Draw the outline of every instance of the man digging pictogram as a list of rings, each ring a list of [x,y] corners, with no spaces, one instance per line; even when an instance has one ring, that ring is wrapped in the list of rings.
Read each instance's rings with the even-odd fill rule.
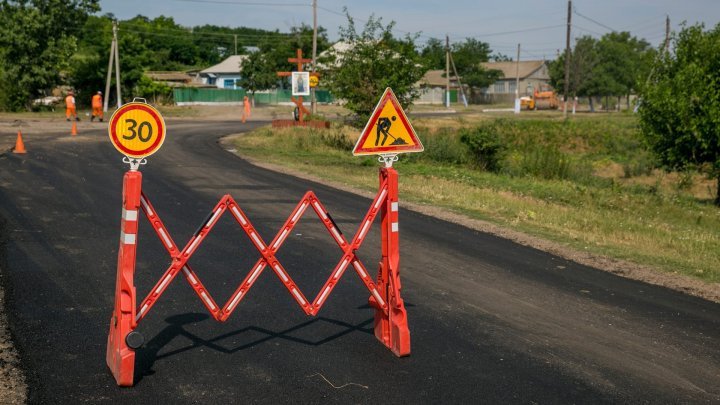
[[[404,145],[408,143],[403,139],[394,137],[389,131],[392,124],[397,118],[395,115],[390,118],[384,117],[379,117],[376,131],[376,135],[375,146],[377,146],[380,142],[380,146],[384,146],[387,140],[388,136],[389,136],[395,140],[389,145]],[[384,135],[381,143],[380,138],[381,134]]]

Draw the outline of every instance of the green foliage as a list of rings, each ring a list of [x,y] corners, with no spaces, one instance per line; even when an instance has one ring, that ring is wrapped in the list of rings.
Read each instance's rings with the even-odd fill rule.
[[[492,172],[498,172],[501,167],[501,160],[506,149],[505,144],[502,138],[495,129],[493,125],[482,125],[474,128],[460,130],[460,141],[468,146],[475,164],[482,169]]]
[[[488,43],[477,40],[473,38],[466,38],[465,42],[455,43],[452,46],[452,57],[459,75],[463,83],[473,88],[484,88],[489,86],[501,77],[501,72],[497,70],[489,70],[484,68],[480,63],[489,61],[491,51]]]
[[[144,98],[153,104],[167,104],[171,102],[173,94],[172,88],[164,83],[154,81],[146,76],[142,76],[138,82],[136,88],[134,95]]]
[[[340,39],[349,45],[347,50],[340,53],[334,52],[328,65],[327,80],[328,86],[336,97],[345,101],[347,108],[359,116],[357,122],[366,122],[385,89],[391,87],[403,108],[407,108],[415,98],[419,97],[419,90],[415,85],[422,77],[426,70],[416,49],[414,40],[418,37],[408,35],[402,39],[394,38],[392,34],[394,22],[384,26],[380,18],[370,17],[362,32],[357,32],[353,18],[348,15],[348,26],[340,29]]]
[[[11,1],[7,0],[0,3],[0,91],[2,95],[0,101],[5,109],[16,110],[29,109],[32,99],[44,96],[44,90],[50,89],[60,83],[61,72],[67,69],[69,60],[76,48],[75,32],[82,26],[88,14],[98,10],[98,0],[78,0],[70,1],[44,0],[23,0]]]
[[[663,165],[669,168],[681,169],[690,165],[709,165],[712,174],[720,179],[720,87],[720,24],[711,30],[705,31],[702,25],[686,27],[673,38],[674,52],[658,58],[651,79],[642,92],[642,103],[640,109],[641,126],[647,140]],[[716,204],[720,204],[720,192],[716,198]]]

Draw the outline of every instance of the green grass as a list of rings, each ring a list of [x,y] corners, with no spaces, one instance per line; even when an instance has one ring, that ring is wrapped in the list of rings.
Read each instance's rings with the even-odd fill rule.
[[[680,176],[656,170],[652,156],[644,146],[634,116],[617,114],[577,118],[567,122],[550,117],[510,119],[505,118],[456,123],[451,126],[438,126],[431,120],[423,120],[415,125],[426,148],[424,153],[403,155],[395,165],[400,175],[401,199],[439,207],[520,231],[566,244],[575,248],[653,266],[664,271],[685,274],[709,282],[720,282],[720,209],[711,204],[712,182],[697,174]],[[270,130],[262,129],[237,139],[237,148],[242,154],[265,161],[284,165],[336,182],[369,190],[376,189],[378,164],[373,157],[353,157],[350,151],[360,131],[344,127],[325,131],[301,129]],[[471,148],[460,140],[462,132],[484,131],[493,134],[504,146],[495,172],[481,170],[474,160]]]

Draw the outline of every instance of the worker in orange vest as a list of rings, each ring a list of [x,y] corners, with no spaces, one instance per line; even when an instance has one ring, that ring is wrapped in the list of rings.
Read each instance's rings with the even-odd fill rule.
[[[102,92],[98,91],[92,98],[92,110],[91,123],[97,117],[101,123],[103,120],[103,105]]]
[[[251,108],[249,100],[247,96],[244,96],[243,103],[243,107],[242,120],[241,118],[242,123],[245,123],[248,118],[249,120],[250,116]]]
[[[70,91],[65,99],[66,105],[66,121],[70,121],[72,116],[77,121],[81,120],[77,116],[75,99],[73,91]]]

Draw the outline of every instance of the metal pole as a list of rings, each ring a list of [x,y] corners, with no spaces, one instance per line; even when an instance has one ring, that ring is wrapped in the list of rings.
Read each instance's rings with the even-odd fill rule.
[[[108,69],[106,78],[106,82],[104,98],[103,103],[103,111],[106,112],[108,111],[109,94],[111,82],[112,74],[112,69],[115,52],[116,40],[115,35],[115,31],[114,27],[116,22],[113,22],[113,38],[111,42],[111,45],[109,58]]]
[[[115,61],[116,79],[117,101],[117,108],[119,108],[122,104],[121,90],[120,75],[119,51],[119,42],[117,39],[117,35],[118,29],[117,22],[114,26],[115,50]]]
[[[450,56],[449,37],[450,36],[446,35],[446,108],[450,108]]]
[[[312,55],[312,73],[316,72],[317,41],[317,0],[313,0],[312,6],[313,8],[313,32]],[[311,110],[312,114],[316,114],[317,110],[316,91],[316,87],[311,87]]]
[[[569,0],[568,2],[567,25],[566,43],[565,62],[564,92],[564,105],[563,116],[567,119],[567,106],[569,89],[570,71],[570,52],[571,30],[572,3],[573,1]]]
[[[519,88],[519,76],[520,50],[521,44],[518,44],[517,50],[516,67],[516,81],[515,98],[514,113],[519,115],[520,111]]]

